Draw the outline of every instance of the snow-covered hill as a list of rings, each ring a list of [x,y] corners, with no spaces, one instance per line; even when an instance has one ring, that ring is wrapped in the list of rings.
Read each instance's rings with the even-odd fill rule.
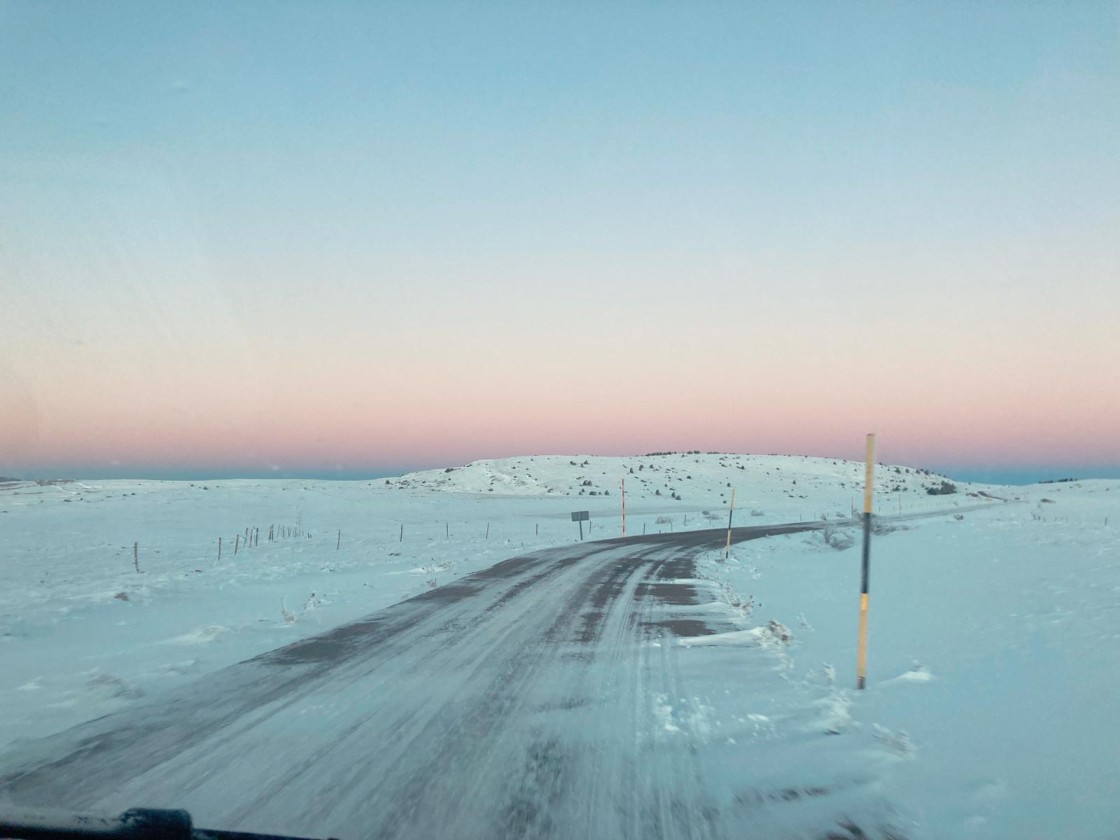
[[[862,494],[865,467],[862,462],[801,456],[758,455],[688,452],[619,457],[607,456],[532,456],[477,461],[462,467],[412,473],[390,482],[393,486],[470,493],[565,496],[621,496],[623,480],[629,500],[671,499],[709,505],[729,501],[731,487],[758,500],[772,500],[785,506],[790,501],[826,501],[831,507]],[[938,488],[949,478],[918,468],[896,465],[877,465],[874,486],[880,499],[925,497],[929,488]],[[961,492],[974,492],[969,484],[961,484]]]

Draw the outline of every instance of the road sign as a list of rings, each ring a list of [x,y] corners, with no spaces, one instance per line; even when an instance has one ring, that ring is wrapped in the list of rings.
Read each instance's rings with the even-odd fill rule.
[[[571,513],[572,521],[577,521],[579,524],[580,539],[582,542],[583,536],[582,521],[589,521],[589,511],[576,511]]]

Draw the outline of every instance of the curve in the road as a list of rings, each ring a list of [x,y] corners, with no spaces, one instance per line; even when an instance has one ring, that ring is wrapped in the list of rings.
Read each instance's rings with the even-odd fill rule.
[[[0,803],[112,814],[130,807],[187,807],[197,823],[234,829],[348,838],[599,837],[607,838],[838,837],[891,836],[889,808],[877,788],[877,767],[859,738],[837,737],[823,721],[821,699],[783,674],[782,653],[766,643],[696,645],[700,637],[722,640],[742,626],[739,617],[695,571],[698,554],[721,545],[727,531],[717,530],[586,543],[515,558],[347,625],[224,669],[164,697],[80,726],[0,758]],[[811,524],[734,529],[736,541],[819,527]]]

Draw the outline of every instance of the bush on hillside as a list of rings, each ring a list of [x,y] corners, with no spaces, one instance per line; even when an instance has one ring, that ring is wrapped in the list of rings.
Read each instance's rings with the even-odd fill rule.
[[[927,488],[927,494],[932,495],[948,495],[957,493],[957,486],[953,483],[943,479],[939,485],[932,486]]]

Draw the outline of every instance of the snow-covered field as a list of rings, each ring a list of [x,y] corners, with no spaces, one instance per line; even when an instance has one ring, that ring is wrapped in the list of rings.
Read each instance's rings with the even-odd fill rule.
[[[704,572],[754,601],[754,624],[775,618],[791,628],[795,641],[787,650],[790,679],[815,683],[832,698],[845,725],[868,728],[900,757],[889,791],[890,799],[913,811],[914,837],[1053,838],[1120,837],[1120,729],[1115,722],[1120,670],[1120,481],[1088,481],[1007,489],[1027,502],[965,513],[962,520],[947,517],[898,523],[906,528],[872,539],[869,688],[853,692],[858,604],[859,546],[839,553],[824,547],[821,533],[741,544],[726,565],[719,553],[706,557]]]
[[[831,530],[751,542],[705,556],[700,569],[738,614],[742,632],[679,643],[758,647],[759,629],[776,620],[793,634],[787,645],[769,645],[774,668],[830,716],[833,726],[870,732],[894,762],[887,791],[914,837],[1105,837],[1120,831],[1120,729],[1109,719],[1120,684],[1119,481],[1098,480],[1018,487],[957,484],[956,494],[928,495],[946,479],[908,467],[880,466],[876,473],[875,510],[903,518],[873,540],[869,687],[853,691],[859,576],[859,530],[843,523],[861,503],[863,464],[819,458],[681,453],[636,457],[546,456],[513,458],[374,481],[104,481],[0,484],[3,585],[0,592],[0,747],[53,733],[232,663],[351,620],[511,556],[579,539],[570,511],[589,510],[591,539],[621,535],[622,479],[626,480],[627,533],[725,527],[733,488],[736,526],[828,518],[837,524]],[[673,708],[704,706],[705,698],[666,698],[656,710],[674,727]],[[739,675],[730,670],[704,683],[733,692]],[[770,707],[757,712],[760,722],[799,711]],[[245,547],[254,528],[260,541]]]

